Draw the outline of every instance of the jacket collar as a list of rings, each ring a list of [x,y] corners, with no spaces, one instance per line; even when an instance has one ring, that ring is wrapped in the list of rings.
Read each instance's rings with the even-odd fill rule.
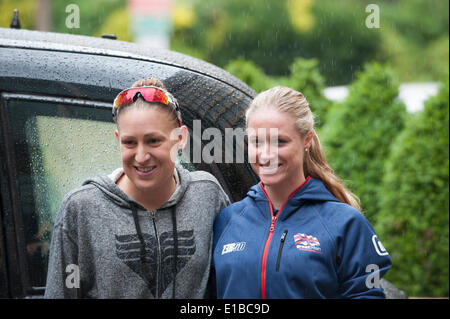
[[[340,201],[328,191],[321,180],[309,176],[297,189],[292,192],[278,213],[281,219],[285,220],[302,206],[307,204],[330,201],[338,202]],[[271,218],[271,214],[270,207],[271,203],[263,184],[261,182],[251,187],[247,194],[255,203],[256,205],[266,218]]]

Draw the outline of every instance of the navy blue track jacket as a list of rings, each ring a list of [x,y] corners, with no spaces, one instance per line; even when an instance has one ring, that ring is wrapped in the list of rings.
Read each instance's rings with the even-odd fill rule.
[[[243,200],[235,203],[222,210],[216,218],[214,226],[214,239],[213,266],[215,267],[218,298],[385,298],[384,293],[378,282],[392,265],[390,257],[378,239],[370,223],[359,211],[335,198],[319,179],[309,178],[301,186],[294,191],[278,213],[274,212],[262,183],[253,186]]]

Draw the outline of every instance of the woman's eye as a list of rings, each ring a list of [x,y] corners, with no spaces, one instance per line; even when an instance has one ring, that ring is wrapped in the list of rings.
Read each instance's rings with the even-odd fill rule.
[[[161,140],[156,138],[152,138],[151,140],[150,138],[148,142],[151,144],[156,144],[161,142]]]
[[[134,141],[130,140],[125,140],[121,142],[123,143],[121,144],[128,145],[133,145],[134,143]]]

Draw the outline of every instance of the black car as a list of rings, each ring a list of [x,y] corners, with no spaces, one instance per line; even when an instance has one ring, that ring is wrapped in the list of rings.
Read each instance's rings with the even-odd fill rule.
[[[65,193],[80,185],[83,180],[99,173],[108,173],[121,165],[119,152],[114,135],[115,126],[111,114],[112,102],[117,93],[140,78],[153,77],[160,79],[179,101],[184,122],[191,130],[189,148],[202,147],[210,142],[209,138],[204,139],[202,134],[206,128],[216,127],[225,136],[226,128],[244,128],[244,110],[255,95],[254,91],[242,82],[216,66],[172,51],[147,48],[126,42],[91,37],[0,28],[0,284],[0,298],[22,298],[42,296],[45,289],[49,247],[54,218]],[[180,160],[188,169],[205,170],[215,175],[233,201],[243,199],[248,189],[258,181],[247,161],[235,161],[235,154],[245,152],[245,142],[235,136],[222,145],[233,149],[233,159],[223,157],[221,161],[207,162],[186,156]],[[389,298],[395,291],[388,282],[382,281]],[[200,130],[195,132],[195,120],[201,120]]]

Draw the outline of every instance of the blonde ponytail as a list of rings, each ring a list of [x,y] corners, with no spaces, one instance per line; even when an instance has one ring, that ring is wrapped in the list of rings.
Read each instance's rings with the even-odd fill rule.
[[[345,188],[340,180],[328,163],[319,139],[315,131],[313,131],[313,138],[312,143],[309,149],[305,154],[303,167],[305,176],[310,176],[322,180],[328,190],[337,198],[342,202],[346,203],[361,211],[358,198],[349,190]]]

